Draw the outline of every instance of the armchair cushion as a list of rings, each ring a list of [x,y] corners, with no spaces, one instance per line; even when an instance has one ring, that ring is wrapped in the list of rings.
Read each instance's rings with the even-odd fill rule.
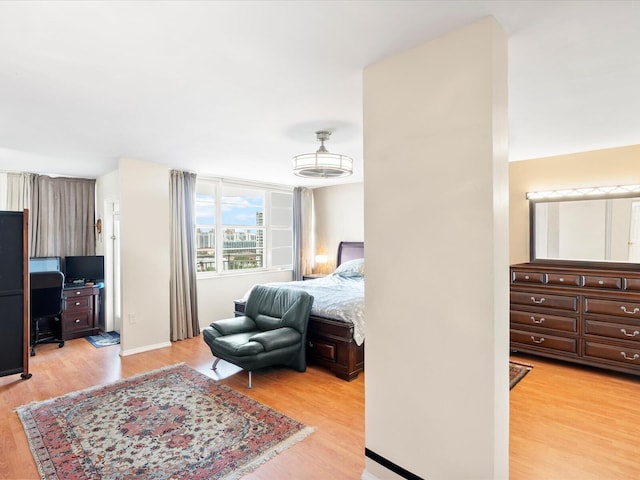
[[[244,316],[220,320],[212,323],[211,326],[222,336],[245,332],[252,332],[257,330],[256,323],[251,318]]]
[[[301,334],[295,330],[289,327],[283,327],[281,328],[267,331],[254,334],[250,337],[250,341],[259,343],[263,346],[265,351],[275,350],[293,345],[300,342]]]

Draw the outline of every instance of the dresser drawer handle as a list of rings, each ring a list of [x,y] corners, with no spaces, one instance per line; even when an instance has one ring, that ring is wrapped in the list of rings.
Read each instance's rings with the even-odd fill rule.
[[[597,284],[598,283],[600,285],[604,285],[604,281],[602,280],[598,280]]]
[[[639,312],[640,312],[640,308],[636,307],[632,310],[634,311],[628,311],[625,306],[622,306],[620,307],[623,312],[627,314],[633,315]]]
[[[560,279],[559,277],[559,280],[562,284],[565,280],[565,279],[561,277]]]
[[[76,319],[75,322],[76,323],[80,323],[80,319]]]
[[[81,302],[75,302],[76,307],[77,306],[80,306],[81,304]]]
[[[628,333],[625,328],[620,330],[625,336],[631,337],[635,337],[636,335],[640,335],[640,331],[636,330],[632,333]]]
[[[533,316],[530,317],[530,318],[533,323],[538,324],[542,324],[545,320],[544,316],[539,319],[537,319]]]
[[[640,355],[636,353],[636,354],[633,355],[633,357],[628,357],[626,353],[627,352],[621,352],[621,356],[626,360],[634,361],[640,358]]]
[[[80,291],[76,291],[75,293],[76,295],[80,295],[83,293]]]
[[[530,336],[531,339],[534,343],[538,344],[542,344],[545,340],[544,336],[538,339],[537,340],[534,336]]]
[[[536,300],[536,298],[532,296],[533,297],[530,297],[532,302],[537,304],[541,304],[545,302],[545,298],[543,297],[542,296],[540,300]]]
[[[525,277],[524,277],[527,281],[528,279],[529,281],[530,277],[529,275],[525,275]]]

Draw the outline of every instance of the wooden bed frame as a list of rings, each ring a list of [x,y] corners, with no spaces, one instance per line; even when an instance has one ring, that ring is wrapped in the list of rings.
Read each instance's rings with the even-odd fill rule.
[[[364,343],[358,347],[353,337],[354,328],[353,324],[337,320],[330,319],[315,315],[310,315],[307,336],[307,362],[329,368],[337,377],[347,381],[356,379],[359,373],[364,370]],[[364,258],[364,242],[340,242],[337,254],[337,266],[347,261],[358,258]],[[244,311],[244,301],[235,301],[235,315],[242,315]]]
[[[364,368],[364,343],[358,347],[353,337],[354,328],[353,324],[326,318],[311,314],[307,334],[307,359],[309,363],[317,364],[328,368],[339,378],[349,381],[354,380]],[[364,242],[339,242],[336,267],[347,261],[359,258],[364,258]]]

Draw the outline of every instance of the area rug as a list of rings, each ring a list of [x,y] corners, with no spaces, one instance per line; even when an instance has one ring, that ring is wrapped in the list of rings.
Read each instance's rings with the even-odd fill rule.
[[[113,331],[109,332],[103,332],[98,335],[94,335],[85,337],[94,347],[99,348],[119,344],[120,342],[120,333]]]
[[[42,479],[78,480],[127,479],[237,479],[250,472],[270,458],[309,435],[314,430],[182,364],[178,364],[106,385],[76,392],[60,397],[18,407],[17,412],[21,420]]]
[[[510,372],[509,371],[510,379],[510,390],[521,380],[526,376],[533,367],[533,366],[528,364],[511,361],[509,362]]]

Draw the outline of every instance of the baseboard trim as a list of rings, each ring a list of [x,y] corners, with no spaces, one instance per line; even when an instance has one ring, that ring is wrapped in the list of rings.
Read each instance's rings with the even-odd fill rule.
[[[387,469],[392,472],[405,479],[410,480],[425,480],[417,475],[416,475],[403,468],[369,449],[365,447],[365,456],[369,458]]]
[[[171,342],[163,342],[163,343],[151,345],[130,349],[120,351],[120,356],[123,357],[130,355],[141,353],[162,348],[171,347]]]

